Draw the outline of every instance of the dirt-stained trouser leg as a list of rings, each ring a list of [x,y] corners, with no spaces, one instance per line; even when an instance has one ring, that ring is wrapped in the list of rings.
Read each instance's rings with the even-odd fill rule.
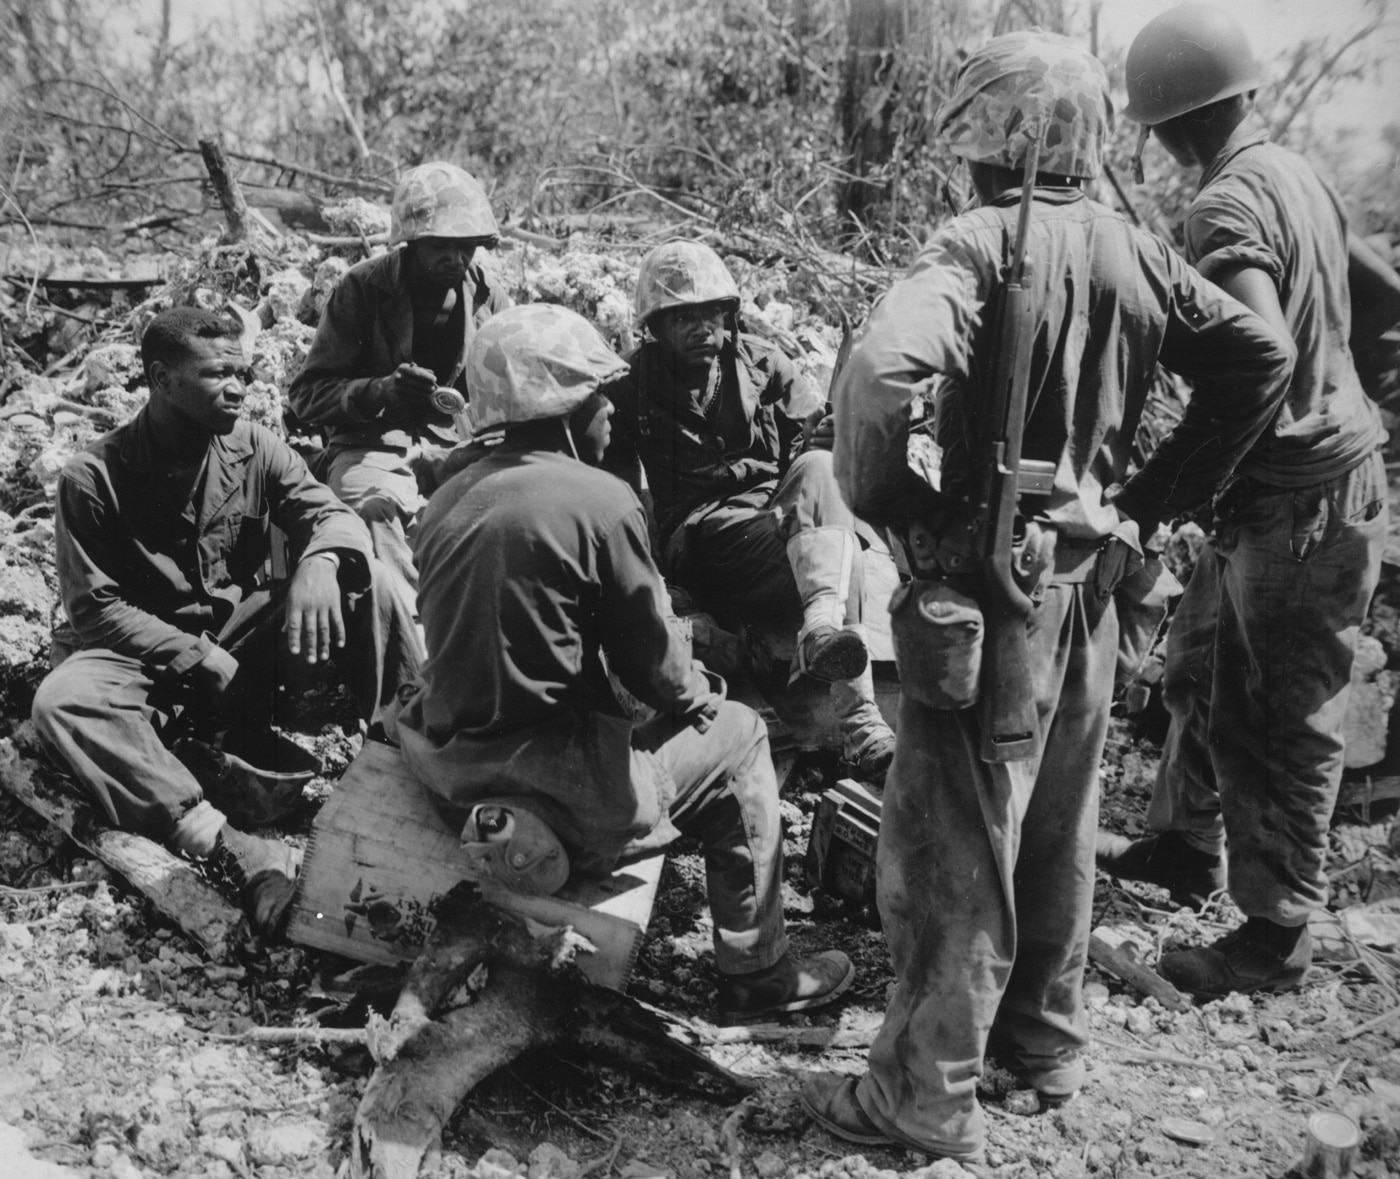
[[[678,831],[701,842],[706,862],[708,900],[713,919],[716,970],[722,974],[746,974],[773,966],[788,949],[781,903],[783,860],[778,791],[766,729],[756,712],[742,704],[726,700],[706,733],[662,716],[639,727],[634,734],[635,756],[655,759],[676,784],[676,795],[669,814]]]
[[[1091,920],[1099,761],[1107,727],[1117,643],[1115,611],[1085,608],[1083,586],[1053,585],[1035,615],[1029,639],[1045,748],[1041,762],[990,766],[980,760],[975,711],[935,711],[906,698],[901,701],[897,752],[886,787],[878,853],[878,900],[897,983],[857,1096],[873,1122],[951,1158],[976,1155],[983,1147],[986,1128],[975,1090],[992,1033],[1024,1083],[1053,1094],[1073,1092],[1083,1081],[1080,1051],[1088,1039],[1081,987]]]

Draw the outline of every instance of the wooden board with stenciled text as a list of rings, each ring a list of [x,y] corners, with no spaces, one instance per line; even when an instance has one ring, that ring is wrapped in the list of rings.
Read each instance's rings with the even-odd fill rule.
[[[386,964],[413,959],[436,922],[435,905],[467,875],[458,835],[441,817],[426,789],[409,773],[394,747],[368,741],[315,819],[287,932],[291,941],[365,962]],[[597,985],[624,990],[650,916],[664,856],[657,854],[622,864],[609,878],[573,882],[553,897],[525,897],[493,885],[482,885],[483,898],[500,908],[549,926],[570,926],[594,945],[596,952],[579,956],[581,971]]]

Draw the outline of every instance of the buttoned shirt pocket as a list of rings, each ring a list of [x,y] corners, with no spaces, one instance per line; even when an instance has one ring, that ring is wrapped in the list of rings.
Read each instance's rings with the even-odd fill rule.
[[[200,538],[201,572],[206,589],[214,590],[233,584],[245,589],[256,583],[268,556],[270,520],[269,513],[247,513],[234,509],[212,520]]]

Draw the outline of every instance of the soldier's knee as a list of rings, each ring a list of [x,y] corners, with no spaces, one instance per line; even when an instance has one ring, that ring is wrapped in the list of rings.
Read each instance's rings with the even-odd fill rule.
[[[93,691],[93,682],[90,677],[72,674],[64,664],[48,674],[38,687],[31,708],[31,719],[40,732],[47,735],[71,727],[71,717],[87,703],[92,703],[97,699]]]
[[[378,524],[402,524],[405,513],[402,505],[394,496],[384,493],[372,493],[359,500],[354,506],[354,510],[367,525]]]

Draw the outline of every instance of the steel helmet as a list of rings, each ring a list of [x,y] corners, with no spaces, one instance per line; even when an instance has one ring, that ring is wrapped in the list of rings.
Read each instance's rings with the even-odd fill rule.
[[[567,415],[584,402],[603,383],[626,372],[628,367],[591,324],[570,309],[550,304],[530,304],[509,308],[489,318],[478,330],[468,352],[465,374],[470,396],[467,414],[474,435],[498,427]]]
[[[1135,36],[1128,53],[1124,72],[1129,102],[1124,115],[1146,126],[1152,126],[1214,102],[1256,89],[1262,84],[1263,73],[1239,24],[1215,6],[1188,2],[1155,17]]]
[[[483,239],[493,246],[499,237],[499,228],[485,191],[479,182],[461,168],[444,162],[431,162],[408,169],[397,184],[392,202],[390,243],[395,244],[429,236],[449,238]]]
[[[737,311],[741,295],[733,277],[715,251],[701,243],[678,239],[663,243],[649,252],[640,264],[635,297],[636,316],[639,324],[644,324],[657,312],[675,306],[725,302]]]
[[[1023,166],[1030,134],[1041,135],[1040,172],[1093,180],[1100,173],[1104,140],[1114,120],[1106,70],[1096,58],[1066,37],[1033,29],[998,36],[971,55],[959,70],[952,92],[937,112],[935,126],[956,156],[1016,170]]]

